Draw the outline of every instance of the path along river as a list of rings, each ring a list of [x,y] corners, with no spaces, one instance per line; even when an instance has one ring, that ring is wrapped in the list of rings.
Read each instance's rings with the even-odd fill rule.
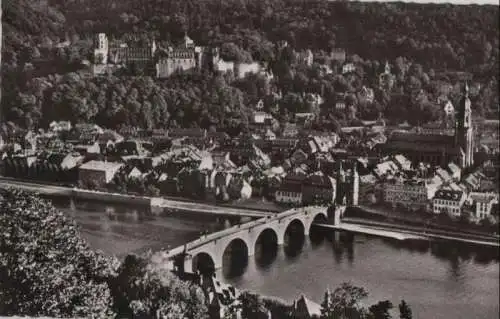
[[[333,289],[346,281],[366,288],[370,294],[367,302],[389,299],[396,302],[403,298],[411,304],[415,318],[434,319],[488,319],[499,318],[499,267],[498,256],[491,258],[491,250],[480,250],[462,245],[409,243],[362,236],[344,236],[336,240],[331,232],[313,232],[313,239],[305,238],[287,249],[280,247],[254,257],[239,265],[228,263],[216,276],[240,288],[291,301],[302,294],[320,303],[326,288]],[[221,223],[212,218],[195,220],[164,214],[153,216],[143,207],[124,207],[82,202],[70,205],[68,200],[54,200],[54,204],[65,211],[79,223],[83,234],[94,248],[120,256],[130,252],[140,252],[149,249],[156,250],[169,246],[174,247],[196,238],[202,231]]]

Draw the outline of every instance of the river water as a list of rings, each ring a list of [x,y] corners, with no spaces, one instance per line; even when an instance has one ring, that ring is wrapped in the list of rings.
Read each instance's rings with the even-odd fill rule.
[[[488,319],[499,318],[499,263],[497,250],[495,258],[491,258],[492,251],[472,249],[463,245],[451,245],[443,243],[407,243],[359,235],[335,237],[331,232],[313,231],[313,238],[305,238],[297,240],[287,246],[261,252],[239,265],[228,263],[216,276],[240,289],[247,289],[264,295],[276,297],[291,302],[302,293],[310,299],[320,303],[327,288],[334,289],[344,282],[350,281],[355,285],[365,287],[369,293],[367,303],[389,299],[395,303],[404,298],[412,307],[414,318],[434,319]],[[176,213],[153,215],[143,207],[107,205],[81,202],[71,206],[68,200],[53,200],[54,204],[76,220],[81,227],[82,234],[94,248],[121,257],[130,252],[139,252],[177,246],[194,239],[204,230],[212,231],[220,227],[221,221],[212,216],[204,218],[190,216],[186,218]]]

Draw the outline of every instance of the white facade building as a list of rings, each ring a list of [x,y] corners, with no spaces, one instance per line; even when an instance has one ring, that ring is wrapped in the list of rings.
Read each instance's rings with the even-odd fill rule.
[[[445,212],[450,214],[456,217],[459,217],[462,211],[462,208],[466,200],[466,196],[465,192],[461,191],[453,190],[438,190],[433,199],[433,213],[438,214]]]

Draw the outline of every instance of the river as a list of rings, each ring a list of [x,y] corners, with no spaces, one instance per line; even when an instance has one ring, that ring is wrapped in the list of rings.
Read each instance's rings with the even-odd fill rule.
[[[314,238],[303,238],[287,248],[282,247],[252,256],[243,264],[244,271],[233,271],[243,266],[227,265],[217,273],[218,277],[240,289],[247,289],[264,295],[276,297],[290,302],[299,297],[301,293],[319,304],[327,288],[334,289],[344,282],[349,281],[358,286],[365,287],[369,293],[367,303],[388,299],[394,302],[404,299],[412,306],[414,318],[435,319],[488,319],[499,318],[499,267],[498,256],[490,259],[491,251],[472,249],[464,245],[408,243],[358,235],[336,237],[330,232],[313,232]],[[222,223],[214,217],[198,218],[182,218],[180,214],[167,214],[153,215],[143,207],[121,206],[79,202],[71,208],[68,200],[53,200],[54,204],[76,220],[81,227],[83,235],[95,249],[119,256],[132,252],[139,252],[177,246],[194,239],[204,230],[215,230]]]

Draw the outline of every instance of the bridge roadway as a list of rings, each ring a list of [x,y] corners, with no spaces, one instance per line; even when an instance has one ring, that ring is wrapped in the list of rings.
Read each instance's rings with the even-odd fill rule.
[[[55,195],[93,200],[100,200],[104,202],[110,202],[127,203],[132,202],[132,199],[142,199],[142,203],[149,203],[152,208],[159,209],[165,209],[180,210],[184,212],[202,213],[206,214],[260,218],[276,214],[272,212],[227,206],[220,206],[201,203],[184,201],[161,198],[157,197],[151,198],[152,197],[134,196],[115,193],[92,191],[62,186],[54,185],[41,184],[10,179],[0,177],[0,189],[13,188],[23,189],[24,191],[39,193],[45,195]]]
[[[327,221],[327,208],[319,206],[308,206],[310,207],[296,208],[292,209],[243,224],[237,225],[227,229],[211,234],[203,236],[182,246],[177,247],[169,251],[165,251],[159,252],[153,256],[153,260],[158,266],[173,270],[175,269],[174,260],[180,256],[183,258],[183,262],[184,272],[193,273],[198,269],[195,258],[201,255],[209,257],[215,269],[221,268],[223,264],[223,256],[225,251],[234,241],[238,241],[245,246],[248,256],[254,256],[257,242],[261,235],[265,232],[271,235],[277,245],[284,245],[286,232],[291,225],[308,237],[312,223],[323,222]]]

